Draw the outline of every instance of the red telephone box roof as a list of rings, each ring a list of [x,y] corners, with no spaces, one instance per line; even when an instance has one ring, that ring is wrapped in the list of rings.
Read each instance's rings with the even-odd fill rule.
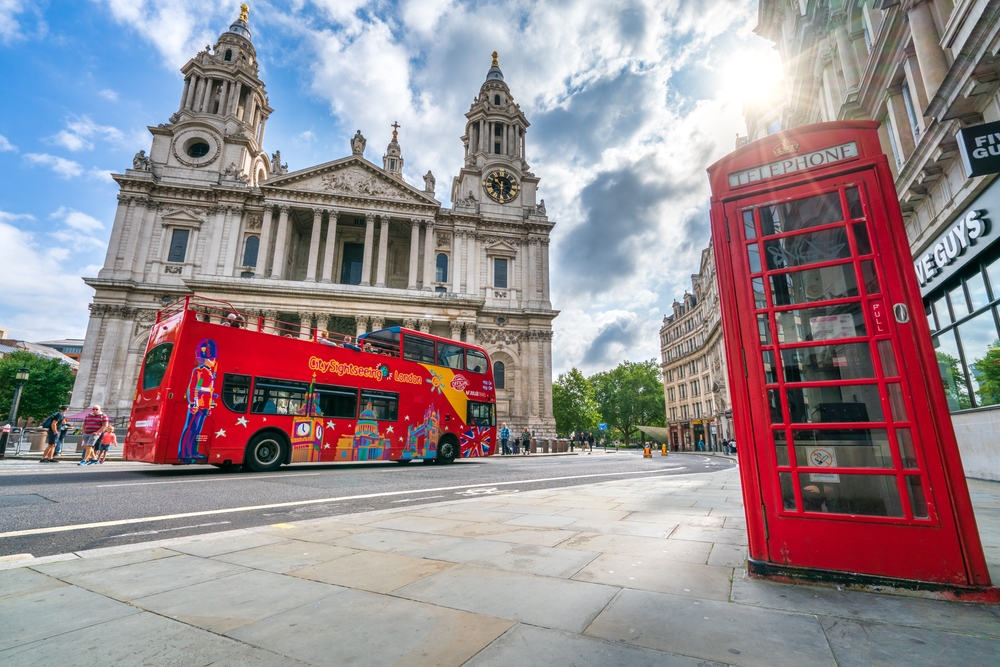
[[[776,133],[750,143],[729,154],[713,164],[708,169],[714,200],[727,199],[730,193],[742,192],[775,185],[835,166],[840,167],[853,162],[864,161],[884,154],[877,135],[878,121],[837,121],[804,126]]]

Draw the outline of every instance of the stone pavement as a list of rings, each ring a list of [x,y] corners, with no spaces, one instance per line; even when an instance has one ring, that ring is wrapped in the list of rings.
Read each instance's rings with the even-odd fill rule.
[[[546,666],[699,666],[723,664],[754,666],[997,665],[1000,652],[1000,608],[749,580],[743,571],[746,537],[736,468],[722,473],[648,477],[569,488],[485,496],[459,501],[285,524],[25,561],[0,562],[0,647],[0,663],[6,667],[52,665],[294,666],[299,665]],[[1000,577],[1000,483],[972,482],[973,495],[993,574]]]

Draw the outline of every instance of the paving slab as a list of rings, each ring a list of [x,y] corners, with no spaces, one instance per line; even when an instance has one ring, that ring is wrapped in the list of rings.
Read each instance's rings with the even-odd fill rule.
[[[595,533],[581,533],[560,544],[561,548],[578,549],[587,551],[620,554],[652,558],[670,558],[681,562],[706,564],[713,547],[710,543],[676,540],[659,539],[650,537],[626,536]]]
[[[712,547],[708,560],[709,565],[733,568],[745,568],[747,556],[747,548],[740,546],[721,543],[715,543]],[[682,539],[675,542],[684,542]],[[699,541],[693,544],[701,544]]]
[[[302,541],[295,539],[216,556],[215,560],[279,574],[358,553],[358,550],[317,542]]]
[[[54,577],[66,577],[99,571],[108,570],[126,565],[180,555],[177,551],[159,547],[154,548],[81,558],[33,566],[32,569]]]
[[[596,617],[618,591],[617,587],[507,572],[481,567],[459,566],[397,590],[393,593],[398,596],[471,612],[579,633]]]
[[[67,582],[115,599],[125,601],[224,577],[247,571],[243,567],[188,555],[181,555],[156,560],[130,564],[116,568],[111,572],[97,571],[63,578]]]
[[[443,550],[453,549],[472,541],[465,538],[432,534],[426,534],[404,531],[375,529],[370,531],[347,536],[336,539],[329,543],[354,549],[388,552],[418,557],[428,557]]]
[[[266,532],[284,538],[312,542],[326,542],[350,535],[366,532],[372,530],[366,526],[347,523],[336,519],[319,519],[306,522],[289,524],[280,528],[268,525]]]
[[[507,525],[530,527],[551,528],[562,528],[577,521],[574,517],[569,517],[558,515],[537,515],[528,514],[510,519],[504,522]]]
[[[647,557],[605,553],[594,560],[573,576],[572,580],[606,584],[615,586],[725,602],[729,600],[733,570],[728,568],[680,562],[664,557]]]
[[[511,627],[511,621],[370,593],[347,590],[342,593],[283,613],[241,628],[229,634],[233,638],[314,665],[349,665],[356,667],[412,666],[417,667],[448,667],[461,665]]]
[[[614,535],[631,535],[641,537],[666,538],[676,527],[678,523],[661,523],[631,522],[626,520],[614,521],[603,520],[594,518],[582,518],[566,526],[567,530],[581,531]]]
[[[746,531],[721,528],[715,529],[692,526],[681,524],[670,535],[670,539],[697,541],[715,543],[723,543],[741,546],[747,545],[747,535]]]
[[[289,572],[290,576],[379,593],[388,593],[407,585],[455,566],[451,563],[380,552],[357,552],[352,555],[316,565],[306,567]]]
[[[0,601],[13,597],[45,591],[67,585],[57,579],[28,568],[21,568],[4,571],[0,571]]]
[[[482,535],[483,539],[505,542],[553,547],[578,534],[574,531],[551,529],[517,529],[496,533]]]
[[[695,599],[659,593],[623,589],[607,608],[597,617],[584,634],[674,653],[746,667],[837,667],[819,620],[814,616],[760,609],[722,602]]]
[[[374,529],[396,530],[421,533],[442,534],[465,526],[469,522],[458,521],[447,518],[422,516],[418,515],[407,515],[405,516],[388,518],[365,524]]]
[[[616,509],[598,508],[589,508],[573,503],[570,508],[559,513],[559,516],[569,516],[578,519],[587,519],[605,522],[612,522],[621,520],[628,516],[630,512]]]
[[[462,667],[548,667],[559,666],[586,667],[722,667],[720,664],[605,640],[586,637],[567,632],[518,624],[478,654]]]
[[[1000,640],[903,627],[894,625],[825,617],[820,619],[840,667],[896,667],[904,663],[907,667],[940,667],[946,665],[985,667],[997,665],[1000,660]]]
[[[482,540],[465,540],[460,544],[450,548],[440,548],[427,553],[424,557],[452,562],[496,568],[514,572],[561,578],[569,578],[597,556],[596,552],[542,546],[531,544],[520,544],[481,539]]]
[[[173,550],[195,556],[210,557],[279,542],[283,541],[285,537],[260,532],[242,531],[231,531],[238,534],[224,533],[215,533],[198,539],[181,541],[169,546]]]

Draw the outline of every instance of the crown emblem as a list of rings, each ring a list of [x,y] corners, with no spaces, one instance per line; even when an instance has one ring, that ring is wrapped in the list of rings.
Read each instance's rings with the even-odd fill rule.
[[[787,139],[785,139],[773,149],[773,154],[777,157],[798,152],[799,147],[799,143]]]

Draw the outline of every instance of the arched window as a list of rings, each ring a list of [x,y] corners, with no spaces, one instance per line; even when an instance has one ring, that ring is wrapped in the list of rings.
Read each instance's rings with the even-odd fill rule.
[[[245,242],[243,265],[247,267],[256,267],[258,257],[259,241],[259,236],[248,236]]]
[[[501,104],[500,100],[500,96],[501,95],[497,94],[494,97],[494,105],[498,106]]]
[[[232,50],[228,49],[227,49],[225,53],[224,60],[227,61],[231,61],[232,59]]]
[[[436,260],[436,282],[447,282],[448,278],[448,255],[442,253],[437,255]]]
[[[494,384],[496,389],[505,389],[505,367],[504,363],[500,361],[496,361],[493,365],[494,377]]]

